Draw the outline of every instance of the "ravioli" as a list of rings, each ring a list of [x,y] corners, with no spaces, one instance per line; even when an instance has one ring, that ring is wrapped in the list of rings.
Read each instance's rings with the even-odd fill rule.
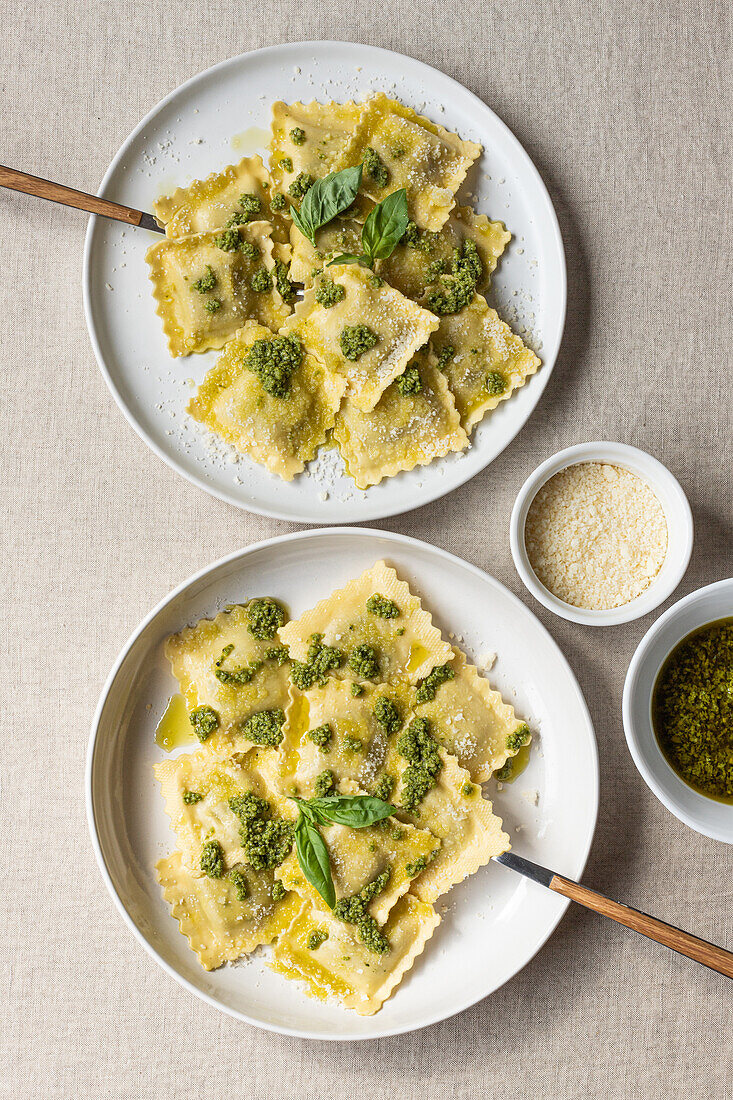
[[[334,995],[343,1006],[355,1010],[358,1015],[372,1015],[378,1010],[410,969],[440,922],[440,917],[434,909],[408,893],[397,902],[382,930],[390,942],[390,951],[378,956],[361,943],[353,927],[305,904],[285,933],[280,936],[273,950],[271,968],[285,977],[305,982],[310,995],[322,999]],[[327,932],[328,938],[315,950],[308,949],[308,941],[314,929]]]
[[[346,166],[342,162],[344,152],[351,139],[363,109],[362,104],[351,102],[322,104],[315,101],[308,104],[297,102],[290,105],[278,100],[272,107],[270,166],[273,191],[287,192],[293,181],[303,172],[317,179]]]
[[[450,452],[460,452],[468,446],[469,440],[461,425],[452,394],[441,372],[436,369],[434,355],[429,358],[418,353],[406,370],[418,373],[420,392],[402,394],[399,379],[388,387],[372,411],[363,413],[350,398],[346,400],[336,418],[334,435],[348,472],[360,489],[364,489],[400,472],[412,470],[416,465],[425,465]]]
[[[206,970],[211,970],[251,952],[258,946],[270,943],[291,924],[302,904],[297,895],[289,894],[276,903],[272,899],[272,871],[266,875],[246,873],[248,896],[242,900],[233,882],[225,877],[214,879],[194,875],[184,862],[179,851],[156,863],[157,875],[166,901],[190,947]]]
[[[507,747],[507,738],[518,729],[526,725],[516,717],[514,710],[466,658],[462,652],[455,648],[451,667],[455,674],[453,679],[446,681],[438,687],[433,700],[415,706],[415,715],[427,718],[443,745],[469,773],[475,783],[484,783],[517,751]]]
[[[291,658],[303,662],[307,661],[310,640],[313,634],[321,635],[325,645],[341,648],[345,656],[344,664],[332,673],[338,678],[353,677],[355,672],[349,670],[349,660],[354,649],[361,645],[371,646],[375,651],[379,667],[377,673],[368,679],[381,683],[403,678],[413,683],[427,675],[432,668],[452,660],[453,652],[432,622],[430,614],[422,608],[419,597],[411,594],[408,583],[398,579],[396,572],[383,561],[379,561],[355,579],[282,628],[279,637],[289,647]],[[376,593],[394,602],[399,610],[398,617],[385,618],[368,610],[367,601]]]
[[[196,180],[166,196],[159,198],[152,206],[156,218],[165,228],[167,238],[176,239],[224,228],[231,219],[247,217],[247,212],[240,201],[243,196],[252,197],[260,202],[260,211],[254,211],[248,220],[266,219],[277,226],[280,234],[277,239],[287,241],[285,221],[272,212],[269,205],[269,183],[268,174],[260,156],[244,157],[238,164],[228,166],[202,180]]]
[[[272,337],[270,330],[249,321],[228,342],[218,362],[208,373],[188,406],[188,412],[237,449],[289,482],[313,457],[331,429],[346,386],[346,379],[328,372],[317,359],[305,351],[300,365],[292,376],[288,394],[283,398],[272,396],[264,390],[258,378],[245,364],[255,340]]]
[[[251,716],[261,711],[284,710],[288,702],[288,666],[272,654],[281,643],[276,633],[272,639],[258,640],[252,635],[246,606],[234,605],[211,620],[205,619],[168,638],[164,650],[190,710],[203,706],[211,707],[217,715],[217,727],[206,740],[206,749],[219,755],[249,749],[252,744],[242,727]],[[241,669],[253,670],[249,680],[247,671],[234,678],[225,675]]]
[[[365,102],[363,114],[352,140],[344,154],[344,166],[362,163],[367,149],[375,150],[388,174],[384,187],[365,169],[362,180],[362,189],[373,201],[380,201],[393,191],[405,187],[411,217],[422,228],[432,231],[441,230],[455,202],[455,195],[469,168],[483,150],[479,144],[464,139],[381,93],[376,93]]]
[[[146,255],[155,299],[171,355],[176,357],[219,348],[248,320],[254,320],[274,330],[283,324],[291,309],[282,299],[270,274],[275,266],[270,224],[264,221],[256,221],[228,230],[207,232],[175,240],[165,239],[151,246]],[[255,290],[252,285],[261,276],[268,285],[264,290]]]
[[[392,380],[402,373],[414,353],[438,327],[438,319],[431,313],[412,302],[362,267],[340,265],[330,269],[333,281],[343,287],[346,296],[330,308],[317,303],[315,287],[307,289],[302,300],[280,330],[284,334],[296,332],[301,335],[310,352],[320,358],[329,370],[344,377],[348,383],[347,394],[357,407],[370,412]],[[373,338],[373,344],[357,357],[348,358],[344,351],[343,341],[349,330],[366,325]]]
[[[441,317],[439,330],[431,339],[432,350],[439,357],[446,348],[454,352],[443,368],[464,428],[467,432],[490,411],[506,400],[534,374],[542,362],[499,317],[482,296],[477,294],[469,304],[459,312]]]

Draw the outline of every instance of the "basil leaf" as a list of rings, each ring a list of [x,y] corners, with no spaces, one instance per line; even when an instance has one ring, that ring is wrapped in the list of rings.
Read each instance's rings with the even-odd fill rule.
[[[347,209],[355,199],[361,183],[363,165],[331,173],[322,179],[316,181],[308,190],[301,204],[299,212],[292,206],[290,212],[297,227],[315,246],[315,232],[319,228]]]
[[[352,254],[340,254],[328,262],[325,266],[331,266],[335,264],[360,264],[368,267],[369,265],[365,256]]]
[[[332,877],[328,849],[316,825],[301,812],[295,827],[295,842],[298,861],[305,878],[316,890],[329,907],[333,908],[336,900],[334,883]]]
[[[309,800],[310,808],[330,822],[356,828],[367,827],[392,815],[398,809],[393,805],[375,797],[366,795],[354,796],[336,796]]]
[[[373,209],[365,221],[362,231],[362,246],[366,255],[371,262],[389,257],[404,234],[409,220],[406,192],[403,187],[389,195]]]

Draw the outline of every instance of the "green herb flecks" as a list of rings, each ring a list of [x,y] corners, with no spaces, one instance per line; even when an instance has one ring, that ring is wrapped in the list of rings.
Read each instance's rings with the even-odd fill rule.
[[[389,940],[381,933],[375,919],[368,914],[368,906],[374,898],[384,891],[390,878],[390,869],[387,868],[358,892],[347,898],[339,900],[334,907],[334,915],[339,919],[356,927],[360,939],[369,950],[377,954],[384,954],[390,950]]]
[[[432,735],[426,718],[415,718],[397,740],[397,751],[409,764],[403,773],[401,795],[403,808],[410,813],[417,812],[420,803],[435,784],[442,767],[442,763],[438,749],[438,743]]]
[[[419,369],[415,363],[407,366],[403,374],[396,379],[395,384],[401,396],[405,397],[414,396],[421,392],[423,388],[423,384]]]
[[[293,824],[281,818],[272,816],[270,803],[250,791],[231,797],[228,802],[229,808],[239,821],[240,840],[248,862],[254,870],[274,869],[282,864],[292,848],[294,831]]]
[[[271,597],[263,597],[252,600],[247,604],[246,611],[249,634],[258,640],[272,640],[277,632],[286,622],[286,613],[278,601]]]
[[[252,290],[258,293],[264,293],[272,289],[272,276],[268,270],[263,266],[258,266],[252,273],[250,279],[250,286]]]
[[[284,711],[280,708],[269,709],[252,714],[240,727],[243,736],[255,744],[272,747],[277,747],[282,739],[282,729],[285,719]]]
[[[363,163],[365,171],[375,182],[381,188],[385,187],[389,180],[389,171],[379,155],[373,147],[367,146],[364,151]]]
[[[515,730],[507,736],[506,742],[506,746],[509,751],[516,753],[529,742],[531,736],[529,728],[526,724],[522,724]]]
[[[214,289],[217,284],[217,276],[210,265],[206,265],[206,272],[203,276],[192,284],[194,290],[202,294],[207,293]]]
[[[332,729],[328,724],[324,724],[311,730],[307,734],[307,738],[317,746],[323,753],[327,753],[330,749],[332,737]]]
[[[439,276],[435,287],[427,294],[426,301],[427,308],[439,315],[447,315],[457,313],[471,302],[476,291],[476,287],[482,275],[483,267],[475,242],[467,238],[463,242],[461,248],[454,250],[450,273]]]
[[[263,389],[271,396],[280,399],[286,398],[290,391],[292,377],[302,361],[303,346],[299,337],[294,333],[287,336],[262,337],[254,342],[243,365],[257,376]]]
[[[309,933],[307,940],[307,946],[308,950],[313,951],[317,950],[322,944],[328,940],[329,936],[328,932],[320,929],[315,929]]]
[[[187,805],[193,805],[203,800],[204,794],[186,789],[183,791],[182,798],[183,803]]]
[[[218,728],[219,722],[219,717],[216,711],[209,706],[203,705],[190,712],[189,716],[189,720],[199,741],[203,743]]]
[[[378,697],[374,704],[373,713],[375,719],[388,737],[399,730],[402,724],[402,720],[399,712],[393,701],[386,696],[383,695]]]
[[[504,393],[507,389],[508,384],[505,375],[498,371],[491,371],[487,374],[486,383],[486,388],[488,393],[493,396],[498,396]]]
[[[227,876],[234,887],[237,897],[240,902],[244,902],[249,896],[249,883],[245,871],[241,865],[237,865],[228,872]]]
[[[327,279],[323,279],[318,282],[315,294],[316,301],[325,308],[331,308],[344,299],[345,295],[345,288],[339,284]]]
[[[294,145],[301,146],[305,143],[306,137],[305,131],[300,127],[297,126],[290,130],[289,134],[290,138]]]
[[[367,680],[376,678],[379,674],[379,659],[376,649],[368,643],[360,643],[350,652],[348,665],[351,671],[363,679]]]
[[[202,848],[200,859],[200,868],[208,877],[217,879],[221,878],[224,872],[224,856],[223,849],[217,840],[210,840],[205,842]]]
[[[310,638],[306,662],[294,661],[291,670],[291,680],[299,690],[306,691],[315,685],[324,686],[330,672],[340,667],[344,662],[345,654],[335,647],[324,646],[322,634],[313,633]]]
[[[399,607],[395,602],[379,593],[375,593],[366,600],[366,607],[368,612],[380,618],[387,619],[393,619],[400,617],[400,611]]]
[[[438,688],[444,683],[453,680],[455,676],[455,671],[449,662],[443,665],[435,667],[429,674],[418,683],[415,694],[415,701],[418,704],[434,701]]]
[[[367,325],[361,323],[351,326],[345,326],[340,335],[339,342],[342,353],[347,360],[356,361],[367,351],[374,347],[378,342],[379,338]]]

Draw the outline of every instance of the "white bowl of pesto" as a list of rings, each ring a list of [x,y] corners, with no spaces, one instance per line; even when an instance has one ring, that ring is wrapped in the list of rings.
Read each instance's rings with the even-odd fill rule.
[[[480,664],[487,653],[497,654],[488,678],[533,730],[533,745],[526,770],[512,783],[489,782],[485,788],[517,852],[573,878],[581,877],[593,836],[598,804],[597,752],[591,720],[576,679],[556,644],[531,612],[512,593],[482,571],[441,550],[405,536],[357,528],[333,528],[288,535],[251,546],[205,568],[168,595],[141,624],[124,647],[104,687],[92,727],[87,766],[87,810],[92,841],[102,877],[124,922],[151,957],[186,989],[232,1017],[272,1031],[316,1039],[349,1040],[376,1038],[421,1028],[459,1012],[499,988],[529,962],[553,932],[569,903],[494,862],[486,865],[435,903],[442,920],[406,979],[375,1016],[359,1016],[333,1002],[308,998],[299,984],[275,974],[266,966],[268,947],[243,962],[208,972],[201,968],[164,901],[155,874],[155,862],[170,853],[175,842],[151,765],[167,757],[155,741],[156,727],[177,687],[162,652],[168,634],[254,594],[272,594],[284,602],[293,617],[383,557],[420,596],[446,637],[453,631],[469,658]]]
[[[346,474],[336,450],[323,450],[294,481],[284,481],[204,430],[186,411],[190,398],[220,354],[214,351],[171,360],[155,308],[145,253],[157,234],[92,217],[87,234],[83,275],[85,315],[96,358],[113,396],[134,430],[161,459],[199,488],[235,506],[283,520],[315,524],[366,522],[404,512],[442,497],[486,467],[518,434],[542,396],[559,350],[566,310],[566,270],[560,230],[550,197],[530,158],[501,120],[466,87],[424,63],[384,49],[352,43],[310,42],[273,46],[230,59],[192,78],[154,107],[123,144],[104,177],[99,193],[145,211],[162,195],[253,154],[266,154],[273,101],[347,101],[385,90],[463,137],[483,144],[484,151],[457,196],[506,225],[513,237],[493,277],[488,301],[537,354],[543,364],[525,385],[477,425],[467,451],[451,454],[360,491]]]
[[[641,775],[655,796],[682,822],[703,835],[729,844],[733,843],[733,803],[706,796],[683,779],[672,766],[660,745],[655,729],[653,710],[654,691],[662,669],[684,639],[706,626],[728,620],[733,623],[733,577],[709,585],[690,594],[673,605],[653,624],[639,644],[629,666],[623,691],[623,720],[627,743],[633,759]]]

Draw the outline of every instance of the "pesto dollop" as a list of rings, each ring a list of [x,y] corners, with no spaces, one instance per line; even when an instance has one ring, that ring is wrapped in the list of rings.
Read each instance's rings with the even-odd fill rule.
[[[377,954],[384,954],[390,950],[390,943],[381,932],[375,920],[367,911],[369,903],[385,889],[390,877],[390,869],[388,868],[358,892],[337,902],[333,910],[334,917],[356,926],[359,937],[368,949]]]
[[[315,297],[316,301],[325,308],[331,308],[337,304],[345,298],[345,289],[342,285],[327,279],[322,279],[319,283],[316,290]]]
[[[217,284],[217,277],[210,265],[206,265],[206,271],[204,275],[192,284],[195,290],[202,294],[209,292],[215,288]]]
[[[351,693],[352,697],[357,697],[364,693],[364,686],[356,682],[351,682]]]
[[[204,303],[204,309],[211,314],[218,312],[222,305],[221,300],[217,299],[210,299]]]
[[[281,399],[286,397],[290,391],[292,376],[300,365],[303,353],[303,345],[296,333],[286,336],[275,336],[271,338],[262,338],[255,341],[250,350],[244,365],[256,375],[266,393],[273,397]]]
[[[279,902],[284,898],[287,892],[281,880],[275,879],[272,886],[271,895],[273,902]]]
[[[220,656],[215,663],[214,675],[221,683],[230,686],[241,686],[250,683],[263,664],[259,661],[233,668],[223,668],[222,665],[234,650],[235,646],[231,643],[224,647]]]
[[[246,738],[256,744],[272,747],[277,747],[282,739],[282,729],[285,719],[284,713],[281,707],[257,712],[249,717],[240,727],[243,734]]]
[[[344,749],[351,753],[361,753],[364,749],[364,742],[359,738],[350,734],[346,734],[343,738]]]
[[[351,361],[357,361],[362,354],[374,347],[378,342],[378,336],[366,325],[361,323],[353,326],[345,326],[339,338],[340,347],[344,357]]]
[[[230,870],[227,876],[234,887],[238,900],[242,902],[248,898],[249,894],[249,885],[246,874],[241,865],[237,865]]]
[[[442,767],[437,742],[431,733],[428,721],[424,718],[415,718],[399,737],[397,743],[397,751],[409,763],[402,775],[402,788],[401,795],[403,808],[410,813],[417,811],[420,803],[435,784]]]
[[[252,273],[250,279],[250,286],[252,290],[258,293],[263,293],[272,289],[272,277],[269,271],[263,266],[258,266]]]
[[[186,789],[183,791],[182,798],[183,803],[187,805],[193,805],[203,800],[204,794]]]
[[[443,370],[452,361],[455,356],[455,349],[453,345],[447,344],[439,351],[437,365],[438,369]]]
[[[291,680],[299,690],[306,691],[315,685],[324,686],[327,680],[329,672],[338,668],[342,665],[345,658],[344,653],[337,648],[323,645],[323,634],[314,633],[310,638],[306,662],[294,661],[291,670]]]
[[[403,396],[413,396],[421,392],[423,388],[422,379],[418,368],[415,364],[407,366],[403,374],[396,379],[395,384],[399,392]]]
[[[251,791],[229,798],[228,806],[238,819],[240,838],[248,863],[256,870],[274,869],[283,862],[291,850],[294,836],[294,828],[292,823],[280,818],[272,818],[270,803]]]
[[[427,231],[421,231],[414,221],[409,221],[400,243],[427,254],[431,252],[435,245],[437,234]]]
[[[378,781],[373,791],[374,797],[381,799],[382,801],[389,802],[395,785],[395,778],[386,772]]]
[[[450,663],[443,664],[445,665],[435,667],[427,676],[418,683],[416,690],[415,699],[417,704],[434,701],[438,688],[444,683],[453,680],[455,676],[455,672]]]
[[[439,315],[446,315],[458,312],[470,303],[475,293],[477,284],[483,272],[483,266],[475,242],[465,238],[460,249],[454,249],[450,274],[440,275],[436,287],[427,295],[426,304],[428,309]]]
[[[262,206],[261,200],[256,194],[250,193],[245,193],[239,196],[239,204],[242,209],[246,219],[249,220],[253,219],[257,214],[261,212]]]
[[[398,618],[400,615],[400,610],[398,606],[395,602],[379,593],[375,593],[366,601],[366,608],[369,613],[381,618],[388,619]]]
[[[379,661],[376,649],[371,645],[367,643],[362,643],[354,647],[349,656],[348,666],[357,675],[364,679],[372,679],[378,676],[379,672]]]
[[[502,394],[506,391],[508,383],[504,375],[498,371],[491,371],[487,374],[486,383],[486,388],[489,394],[493,396],[498,396]]]
[[[733,803],[733,619],[723,619],[703,627],[688,635],[675,647],[662,666],[653,689],[652,710],[653,729],[663,754],[680,778],[700,793],[717,800]]]
[[[221,878],[224,872],[224,856],[223,849],[217,840],[209,840],[203,844],[200,859],[200,869],[210,878]]]
[[[304,172],[300,172],[288,187],[288,194],[295,199],[302,199],[315,182],[314,177],[308,173]]]
[[[515,753],[530,741],[530,731],[526,724],[521,724],[516,730],[509,734],[506,740],[506,746],[508,750]]]
[[[203,744],[219,725],[219,717],[216,711],[209,706],[203,705],[190,712],[189,717],[189,721],[193,727],[197,738]]]
[[[336,789],[335,779],[333,773],[330,769],[326,769],[316,776],[314,783],[314,790],[315,796],[320,798],[327,797],[335,793]]]
[[[240,247],[241,238],[237,228],[232,227],[226,230],[221,234],[215,238],[215,243],[217,247],[224,251],[228,252],[237,251]]]
[[[285,156],[280,159],[280,165],[284,171],[289,173],[293,171],[293,162],[291,158],[287,156]]]
[[[374,148],[367,146],[364,151],[363,160],[364,169],[379,187],[385,187],[389,180],[389,171],[379,155]]]
[[[377,698],[373,710],[374,718],[388,736],[400,729],[401,723],[401,718],[398,710],[394,703],[386,696],[382,695]]]
[[[285,209],[287,205],[287,201],[284,195],[280,192],[274,192],[270,200],[270,205],[273,211],[279,212]]]
[[[305,143],[306,137],[305,131],[301,128],[297,126],[290,130],[289,136],[292,142],[297,146],[301,146]]]
[[[289,652],[288,647],[284,645],[269,648],[265,653],[265,659],[274,661],[277,665],[281,666],[289,660]]]
[[[307,945],[308,950],[315,951],[329,938],[328,932],[320,929],[315,929],[308,934]]]
[[[262,597],[250,601],[247,605],[246,612],[248,624],[248,633],[258,640],[272,640],[277,632],[284,624],[286,620],[285,612],[281,605],[272,597]]]
[[[275,261],[274,270],[275,284],[284,302],[291,303],[295,298],[295,290],[294,285],[289,278],[289,267],[279,259]]]
[[[332,737],[332,729],[328,724],[324,724],[309,731],[307,734],[308,739],[312,742],[324,753],[328,752],[330,748]]]

